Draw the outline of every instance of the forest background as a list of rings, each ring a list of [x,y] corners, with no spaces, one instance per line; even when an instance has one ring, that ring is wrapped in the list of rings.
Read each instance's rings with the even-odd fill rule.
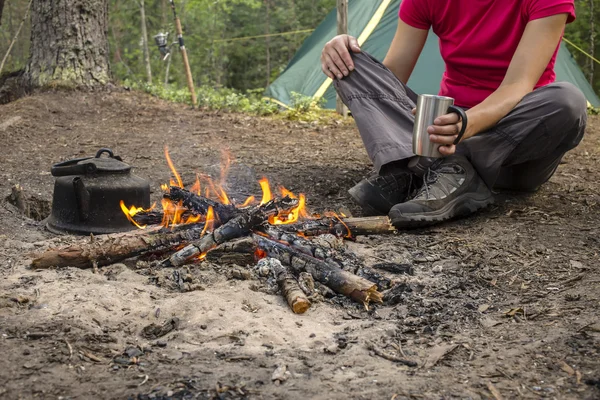
[[[185,42],[195,84],[198,88],[229,88],[241,92],[253,91],[258,94],[281,73],[303,42],[336,5],[336,0],[186,0],[174,2],[182,23]],[[186,85],[182,60],[176,44],[171,48],[172,62],[164,61],[152,37],[160,32],[168,32],[169,43],[176,41],[173,14],[168,0],[109,0],[109,12],[108,33],[111,69],[114,81],[121,84],[155,88],[185,89]],[[0,30],[0,58],[4,56],[23,20],[23,27],[4,65],[3,72],[14,71],[24,68],[29,57],[30,35],[30,22],[26,15],[30,0],[5,0]],[[577,20],[566,27],[565,38],[594,57],[600,53],[600,40],[596,40],[600,27],[600,0],[575,0]],[[600,94],[600,65],[568,43],[569,48],[596,92]]]

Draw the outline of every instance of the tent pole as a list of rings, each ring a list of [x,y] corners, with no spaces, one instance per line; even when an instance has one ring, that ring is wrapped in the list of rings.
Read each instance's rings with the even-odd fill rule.
[[[348,0],[337,0],[337,34],[348,34]],[[340,96],[336,92],[336,111],[344,117],[347,117],[348,111]]]

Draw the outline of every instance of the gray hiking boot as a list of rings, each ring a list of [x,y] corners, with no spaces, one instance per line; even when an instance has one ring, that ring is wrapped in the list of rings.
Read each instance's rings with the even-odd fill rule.
[[[392,207],[389,214],[392,224],[397,228],[412,228],[430,225],[456,217],[470,214],[493,203],[493,195],[470,163],[464,156],[453,155],[438,160],[428,168],[424,175],[423,185],[410,200]]]

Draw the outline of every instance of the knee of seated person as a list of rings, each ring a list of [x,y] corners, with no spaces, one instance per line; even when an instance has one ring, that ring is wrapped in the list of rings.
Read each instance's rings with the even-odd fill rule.
[[[553,88],[551,102],[555,103],[556,108],[562,111],[564,118],[572,121],[576,121],[587,116],[587,100],[581,90],[576,86],[569,82],[556,82],[552,84]]]

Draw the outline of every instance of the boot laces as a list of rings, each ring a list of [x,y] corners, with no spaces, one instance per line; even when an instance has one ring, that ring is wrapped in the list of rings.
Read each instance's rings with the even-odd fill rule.
[[[422,186],[417,191],[413,197],[414,200],[419,199],[429,200],[431,197],[435,197],[432,192],[432,188],[442,177],[446,177],[445,182],[446,183],[453,188],[449,191],[442,186],[446,186],[440,183],[440,185],[446,195],[460,186],[464,181],[464,179],[452,180],[446,175],[454,175],[464,173],[463,169],[458,164],[443,164],[444,159],[440,159],[430,166],[425,172]]]

